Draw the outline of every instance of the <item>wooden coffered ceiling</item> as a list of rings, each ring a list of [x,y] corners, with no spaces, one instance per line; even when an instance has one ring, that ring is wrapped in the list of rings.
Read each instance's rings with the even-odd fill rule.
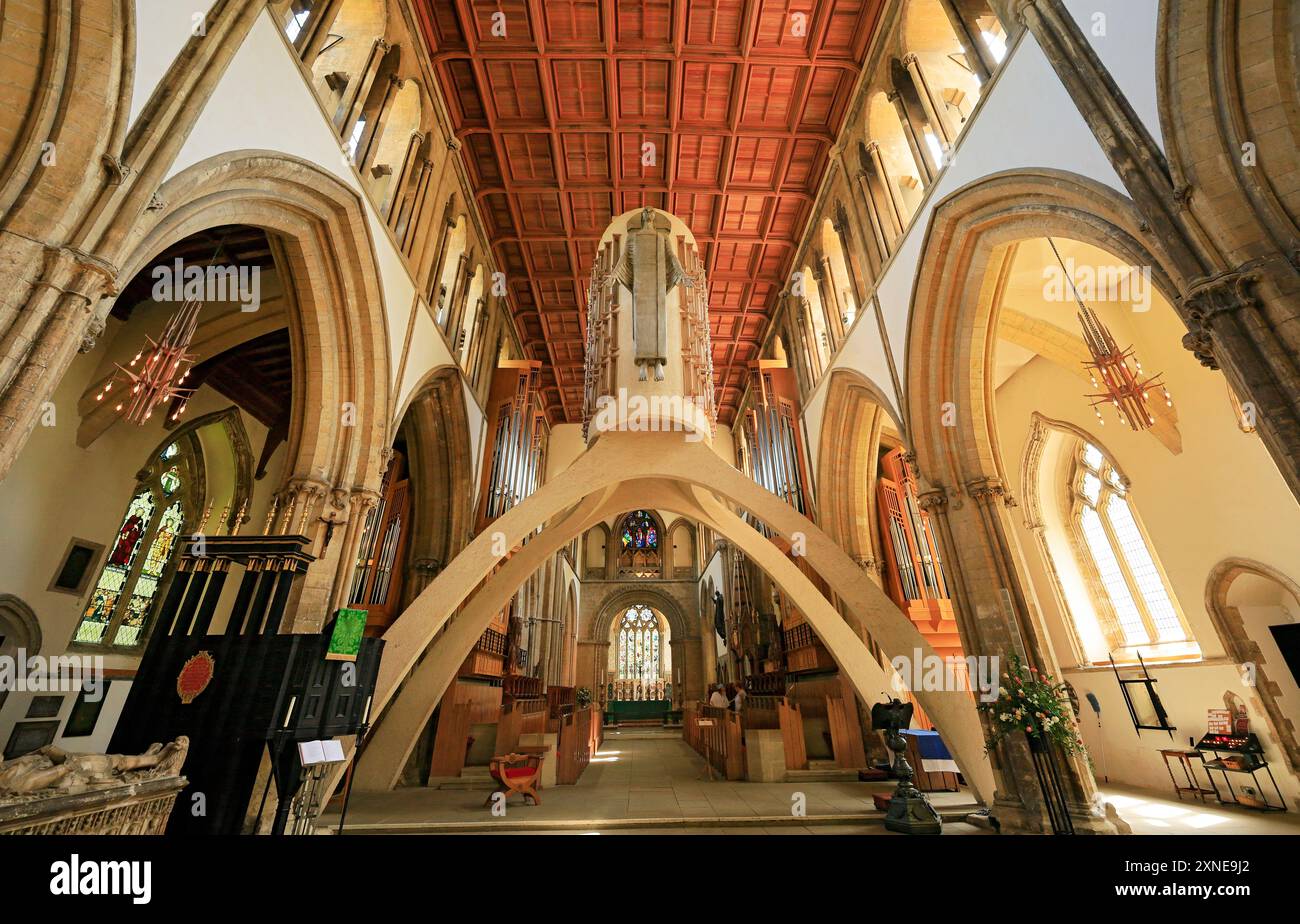
[[[543,361],[543,390],[552,420],[579,420],[582,405],[586,286],[597,243],[611,216],[649,204],[683,218],[701,245],[708,277],[717,396],[722,421],[730,423],[792,261],[852,93],[884,0],[413,0],[500,269],[506,273],[512,309],[530,357]]]

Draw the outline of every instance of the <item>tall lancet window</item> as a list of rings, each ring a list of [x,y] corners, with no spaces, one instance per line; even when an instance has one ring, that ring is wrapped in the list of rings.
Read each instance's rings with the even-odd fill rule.
[[[1069,508],[1084,574],[1090,585],[1103,637],[1115,655],[1140,650],[1146,658],[1163,653],[1174,656],[1195,654],[1195,642],[1181,616],[1132,505],[1130,485],[1101,450],[1091,443],[1082,440],[1074,457],[1069,486]]]
[[[110,646],[128,650],[142,644],[144,631],[158,600],[183,528],[196,520],[202,494],[194,482],[202,464],[194,457],[188,439],[169,444],[146,468],[134,492],[73,639],[73,644]]]
[[[622,617],[618,637],[618,680],[640,683],[643,690],[655,684],[661,676],[661,637],[657,618],[649,606],[640,605],[629,608]]]

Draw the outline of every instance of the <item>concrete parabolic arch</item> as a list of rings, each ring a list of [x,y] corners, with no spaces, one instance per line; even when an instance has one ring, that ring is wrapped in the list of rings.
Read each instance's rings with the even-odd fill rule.
[[[818,527],[700,443],[687,442],[679,432],[616,432],[603,434],[573,464],[475,538],[389,628],[375,696],[377,722],[359,763],[355,783],[361,789],[389,789],[394,785],[416,739],[457,668],[492,617],[545,558],[615,511],[649,504],[698,518],[737,545],[795,601],[859,695],[869,704],[890,688],[890,682],[861,639],[867,631],[888,656],[925,657],[934,653],[914,626],[852,560]],[[973,701],[967,692],[918,690],[915,696],[936,724],[977,797],[988,803],[994,794],[993,779]],[[733,513],[728,503],[747,511],[789,542],[801,533],[808,561],[847,606],[848,622],[781,550]],[[516,549],[507,559],[492,554],[492,547]],[[523,539],[545,522],[546,527],[522,546]],[[473,597],[448,625],[450,618],[473,592]]]

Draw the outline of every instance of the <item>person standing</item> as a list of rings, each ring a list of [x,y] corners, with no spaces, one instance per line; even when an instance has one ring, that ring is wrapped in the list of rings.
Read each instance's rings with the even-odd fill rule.
[[[728,702],[720,685],[715,685],[709,700],[709,705],[724,709],[728,707]]]

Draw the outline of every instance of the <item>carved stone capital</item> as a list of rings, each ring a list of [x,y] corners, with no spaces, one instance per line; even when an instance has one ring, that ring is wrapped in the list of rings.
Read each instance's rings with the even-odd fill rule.
[[[946,491],[942,488],[933,488],[918,493],[918,503],[921,508],[926,511],[942,512],[946,509],[948,501]]]
[[[970,480],[966,485],[966,493],[973,499],[979,502],[987,502],[997,498],[1002,498],[1005,494],[1005,488],[1000,480],[992,477],[987,477]]]
[[[79,353],[88,353],[94,350],[99,336],[103,335],[106,325],[105,319],[96,315],[89,320],[83,330],[81,343],[78,349]]]
[[[1231,271],[1201,280],[1192,285],[1184,297],[1188,332],[1182,339],[1183,346],[1195,355],[1199,362],[1208,368],[1217,369],[1218,363],[1214,350],[1212,335],[1214,324],[1220,318],[1233,315],[1245,308],[1253,307],[1258,303],[1252,291],[1258,278],[1250,272]]]
[[[107,153],[101,156],[101,161],[108,174],[108,181],[111,186],[120,186],[130,175],[133,169],[116,156]]]

